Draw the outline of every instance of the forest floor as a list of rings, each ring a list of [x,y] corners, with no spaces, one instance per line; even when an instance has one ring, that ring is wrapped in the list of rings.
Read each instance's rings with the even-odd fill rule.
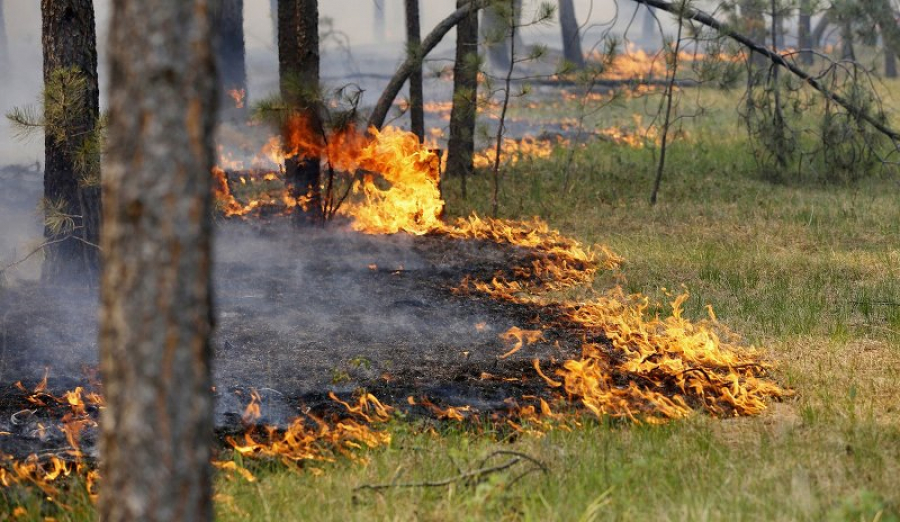
[[[639,140],[595,139],[583,146],[564,146],[539,159],[526,154],[503,170],[500,217],[537,217],[586,244],[603,244],[626,259],[622,269],[596,278],[594,291],[618,285],[665,304],[670,291],[689,290],[685,315],[699,319],[711,304],[720,321],[766,352],[775,365],[774,379],[796,392],[757,417],[720,419],[702,414],[656,426],[603,421],[585,422],[575,429],[512,437],[488,425],[471,427],[396,419],[386,425],[393,438],[390,446],[365,452],[368,464],[342,459],[304,470],[275,463],[242,462],[257,478],[252,483],[225,472],[216,482],[217,518],[231,520],[900,520],[900,407],[896,385],[900,376],[900,207],[896,172],[884,172],[853,183],[832,184],[795,180],[774,184],[759,172],[734,109],[738,95],[698,89],[706,115],[685,121],[671,146],[658,205],[648,205],[657,154]],[[471,486],[462,481],[438,487],[359,489],[373,484],[438,482],[470,471],[499,449],[539,458],[547,470],[519,477],[519,467],[497,472]],[[584,119],[586,130],[621,129],[636,135],[642,125],[633,115],[654,113],[659,99],[626,99]],[[469,197],[462,199],[458,179],[444,184],[449,211],[454,215],[489,214],[491,186],[487,174],[469,180]],[[535,129],[563,118],[579,119],[578,101],[557,99],[554,103],[514,109],[513,118],[528,119]],[[90,502],[72,500],[73,511],[56,514],[60,520],[92,520]],[[40,497],[22,500],[30,516],[39,512]],[[692,95],[682,100],[684,114],[697,107]]]

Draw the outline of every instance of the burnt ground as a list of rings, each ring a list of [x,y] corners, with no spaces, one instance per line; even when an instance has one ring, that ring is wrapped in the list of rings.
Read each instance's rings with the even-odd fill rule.
[[[214,278],[217,325],[214,337],[214,377],[217,398],[216,425],[221,431],[237,431],[251,389],[257,389],[263,398],[261,423],[285,426],[301,411],[332,410],[336,404],[326,396],[331,391],[344,398],[363,388],[383,401],[416,414],[428,414],[424,407],[409,408],[406,397],[427,398],[442,406],[468,405],[481,414],[507,409],[504,399],[547,392],[531,366],[532,359],[555,360],[574,357],[578,344],[571,333],[548,329],[541,343],[526,346],[506,360],[497,358],[512,346],[498,336],[514,326],[530,330],[544,310],[470,295],[457,295],[452,291],[466,275],[482,279],[526,261],[529,250],[485,241],[451,239],[444,236],[368,236],[340,228],[294,231],[286,223],[277,221],[227,222],[218,224]],[[52,425],[68,408],[38,408],[36,412],[13,383],[20,380],[31,388],[49,368],[49,388],[57,394],[77,386],[89,386],[96,363],[96,291],[79,288],[44,288],[33,282],[0,289],[0,430],[16,436],[0,436],[0,452],[23,454],[66,443],[59,433],[42,440],[37,424]],[[93,428],[85,432],[88,454],[92,453]]]

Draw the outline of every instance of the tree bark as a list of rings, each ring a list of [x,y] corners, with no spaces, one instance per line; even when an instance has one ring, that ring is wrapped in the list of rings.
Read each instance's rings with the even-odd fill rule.
[[[163,521],[206,521],[212,519],[211,482],[212,407],[209,336],[211,329],[210,283],[211,175],[217,87],[212,39],[212,16],[208,0],[114,0],[110,32],[111,80],[109,146],[104,191],[106,199],[102,240],[104,265],[101,287],[100,339],[101,369],[107,405],[103,412],[101,473],[103,477],[99,507],[100,520],[111,522],[144,520]]]
[[[382,127],[393,102],[405,83],[416,67],[420,67],[423,60],[437,45],[451,28],[455,27],[471,10],[481,10],[488,0],[470,0],[438,24],[426,37],[422,42],[422,52],[415,56],[408,56],[394,74],[376,104],[369,118],[367,125],[378,129]]]
[[[583,69],[585,65],[584,57],[582,52],[580,32],[572,0],[558,0],[559,16],[562,38],[564,59],[578,69]]]
[[[466,197],[466,179],[473,171],[474,140],[477,108],[477,95],[479,62],[478,57],[478,10],[471,10],[468,15],[462,18],[457,26],[457,37],[454,70],[454,83],[453,98],[449,126],[450,135],[448,143],[447,174],[461,176],[463,196]],[[457,8],[464,8],[467,0],[457,0]]]
[[[424,126],[424,112],[423,77],[421,61],[418,67],[414,67],[409,79],[409,89],[410,111],[411,130],[419,139],[420,143],[424,142],[425,131]],[[418,54],[421,50],[420,20],[418,0],[405,0],[405,6],[407,37],[407,50],[408,56]]]
[[[219,74],[220,107],[231,116],[238,118],[246,113],[248,92],[247,83],[244,25],[244,0],[220,0],[214,26],[217,32],[216,41],[216,63]]]
[[[307,128],[314,132],[323,132],[319,109],[319,59],[318,0],[279,0],[278,52],[281,96],[287,105],[289,122],[291,117],[300,117],[305,123]],[[321,199],[321,161],[319,157],[286,158],[285,165],[286,183],[292,197],[301,201],[295,216],[297,224],[309,224],[321,222],[323,218]],[[285,141],[290,148],[288,126],[283,134]]]
[[[46,215],[45,237],[47,244],[41,279],[50,283],[92,281],[98,275],[100,255],[98,251],[100,202],[99,189],[99,159],[85,163],[79,160],[95,135],[99,114],[99,91],[94,11],[91,0],[41,0],[42,22],[43,76],[46,87],[54,83],[60,84],[59,73],[65,70],[73,71],[83,81],[76,96],[68,87],[45,97],[45,113],[46,117],[44,192]],[[72,219],[62,228],[50,225],[62,215]],[[47,110],[52,105],[61,110]]]

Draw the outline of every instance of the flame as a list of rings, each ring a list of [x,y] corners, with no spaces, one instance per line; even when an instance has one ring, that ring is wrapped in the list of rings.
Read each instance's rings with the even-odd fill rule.
[[[235,104],[235,108],[240,109],[244,108],[245,106],[246,90],[244,89],[236,90],[238,89],[229,90],[227,94],[233,99]]]
[[[346,408],[349,417],[330,423],[313,416],[298,417],[283,431],[271,426],[265,426],[263,434],[251,429],[246,432],[241,441],[230,437],[226,440],[236,453],[246,457],[270,459],[276,459],[288,464],[309,461],[333,461],[336,453],[357,461],[366,462],[356,451],[364,447],[375,448],[389,444],[391,439],[390,433],[373,429],[370,424],[385,422],[389,419],[392,409],[384,405],[369,393],[360,396],[356,405],[345,402],[330,394],[331,398]]]

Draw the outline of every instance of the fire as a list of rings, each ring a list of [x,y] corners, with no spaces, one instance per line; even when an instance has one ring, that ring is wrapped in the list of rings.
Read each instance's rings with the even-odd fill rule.
[[[390,417],[392,409],[370,394],[362,394],[355,405],[345,402],[330,394],[331,399],[345,407],[349,417],[332,422],[309,415],[296,418],[287,429],[282,431],[270,426],[265,427],[262,434],[252,427],[241,439],[227,438],[228,442],[236,453],[246,457],[281,460],[284,464],[296,464],[306,461],[333,461],[336,453],[357,461],[366,461],[356,451],[364,447],[375,448],[389,444],[391,437],[389,433],[373,429],[371,425],[387,421]],[[250,403],[258,405],[258,394]],[[258,413],[258,407],[251,411]],[[218,466],[228,468],[227,464]]]
[[[228,92],[229,97],[231,97],[235,104],[235,108],[240,109],[244,108],[245,106],[246,90],[244,89],[236,90],[238,89],[233,89]]]

